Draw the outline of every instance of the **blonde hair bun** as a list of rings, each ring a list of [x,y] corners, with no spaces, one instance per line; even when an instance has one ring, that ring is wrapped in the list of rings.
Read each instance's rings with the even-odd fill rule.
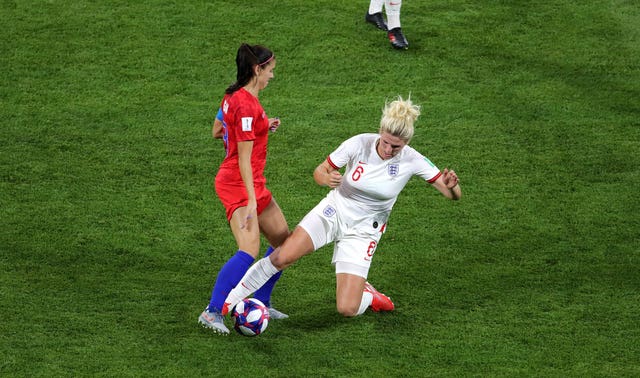
[[[408,144],[414,133],[414,124],[420,114],[420,106],[412,103],[410,96],[405,100],[399,95],[397,99],[390,102],[386,102],[385,105],[380,123],[380,134],[385,132],[402,139]]]

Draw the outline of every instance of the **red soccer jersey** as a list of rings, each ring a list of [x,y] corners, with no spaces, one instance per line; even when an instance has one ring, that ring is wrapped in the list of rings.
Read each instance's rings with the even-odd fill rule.
[[[265,184],[264,170],[266,161],[269,122],[267,116],[257,98],[242,88],[233,93],[225,95],[220,106],[223,112],[223,139],[226,152],[226,156],[221,165],[216,179],[226,184],[244,185],[240,174],[238,162],[238,142],[245,141],[253,141],[253,146],[251,160],[254,181],[254,185]]]

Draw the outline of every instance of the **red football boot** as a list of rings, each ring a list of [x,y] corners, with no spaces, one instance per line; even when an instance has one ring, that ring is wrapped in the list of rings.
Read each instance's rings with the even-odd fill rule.
[[[364,291],[372,294],[373,298],[372,302],[370,306],[374,312],[387,311],[391,311],[395,308],[394,304],[389,297],[379,292],[369,283],[365,281],[365,286]]]

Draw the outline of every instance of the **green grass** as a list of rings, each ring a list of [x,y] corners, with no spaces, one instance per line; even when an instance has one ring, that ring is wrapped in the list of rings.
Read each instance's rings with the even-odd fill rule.
[[[191,1],[15,1],[1,2],[0,70],[0,356],[1,376],[225,376],[247,374],[286,376],[640,376],[640,209],[637,192],[640,182],[640,7],[632,1],[553,2],[461,1],[406,1],[401,18],[411,49],[401,52],[392,50],[382,33],[362,21],[368,2],[292,1],[229,2]],[[401,93],[424,107],[412,145],[440,166],[457,170],[464,193],[461,202],[448,201],[418,180],[411,181],[399,199],[369,275],[371,282],[394,299],[397,310],[388,314],[367,313],[356,319],[342,319],[335,311],[335,283],[330,248],[324,248],[287,269],[273,299],[292,318],[271,323],[266,333],[258,338],[217,337],[198,327],[195,319],[207,303],[217,270],[236,248],[211,183],[223,153],[220,142],[210,139],[210,127],[223,91],[235,77],[234,52],[243,41],[265,44],[277,54],[276,76],[260,99],[269,115],[281,117],[284,126],[271,137],[267,179],[292,228],[327,192],[313,183],[312,169],[347,136],[376,130],[383,102]]]

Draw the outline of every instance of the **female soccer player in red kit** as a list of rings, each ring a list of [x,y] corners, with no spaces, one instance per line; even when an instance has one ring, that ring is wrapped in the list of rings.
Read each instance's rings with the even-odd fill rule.
[[[212,293],[210,303],[198,319],[201,324],[217,333],[228,334],[229,330],[224,324],[224,318],[220,313],[226,297],[258,256],[261,232],[273,247],[279,247],[289,235],[288,223],[270,191],[266,187],[265,169],[269,130],[274,130],[281,124],[278,118],[268,118],[258,99],[259,92],[265,88],[274,76],[273,71],[277,63],[272,51],[263,46],[242,44],[236,54],[237,81],[227,88],[220,106],[222,121],[222,130],[217,121],[212,134],[223,138],[226,154],[215,178],[215,190],[225,209],[228,222],[239,249],[224,265],[219,272]],[[288,316],[272,308],[270,302],[271,292],[278,278],[274,275],[274,279],[268,282],[256,293],[256,297],[269,307],[272,318],[283,318]],[[269,248],[267,255],[274,249]]]

